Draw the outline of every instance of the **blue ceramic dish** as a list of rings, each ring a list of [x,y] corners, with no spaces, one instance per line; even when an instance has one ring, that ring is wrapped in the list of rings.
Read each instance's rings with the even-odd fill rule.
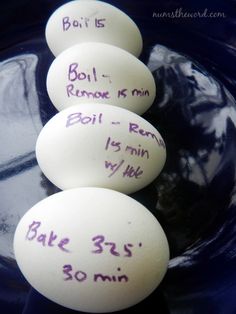
[[[156,181],[146,188],[131,196],[143,203],[160,221],[168,237],[171,250],[171,259],[167,275],[159,288],[147,299],[134,307],[121,312],[128,313],[145,312],[179,314],[236,314],[236,308],[236,191],[235,187],[236,155],[236,107],[234,98],[236,94],[235,84],[236,74],[236,4],[234,0],[180,1],[163,0],[155,1],[118,1],[108,1],[132,17],[140,28],[144,41],[144,48],[141,58],[153,72],[158,88],[156,99],[153,105],[144,117],[159,129],[166,142],[168,156],[165,168]],[[49,100],[45,87],[46,74],[53,58],[45,42],[44,31],[46,22],[55,9],[67,1],[31,0],[8,0],[0,3],[0,158],[0,314],[62,314],[77,313],[52,303],[30,287],[21,274],[15,262],[12,247],[12,241],[16,225],[22,215],[36,203],[57,190],[42,174],[36,162],[34,148],[37,137],[42,127],[56,112]]]

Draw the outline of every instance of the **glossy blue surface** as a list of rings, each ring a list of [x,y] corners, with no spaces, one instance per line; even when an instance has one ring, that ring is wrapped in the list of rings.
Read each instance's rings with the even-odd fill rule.
[[[144,49],[141,58],[153,72],[158,88],[156,100],[144,117],[159,129],[167,145],[168,158],[164,170],[158,179],[145,189],[132,195],[154,213],[161,223],[169,239],[172,257],[166,277],[160,287],[145,301],[134,307],[122,312],[129,313],[145,312],[180,314],[236,314],[236,191],[235,187],[236,151],[236,107],[234,98],[236,94],[235,84],[236,68],[236,4],[234,0],[200,1],[118,1],[107,1],[118,7],[134,19],[141,30],[144,40]],[[45,25],[48,18],[56,8],[67,1],[39,0],[35,2],[27,0],[11,1],[1,1],[0,36],[0,217],[0,313],[15,314],[62,314],[77,313],[52,303],[29,287],[17,267],[12,248],[12,241],[15,228],[21,216],[33,205],[57,190],[42,174],[36,162],[34,148],[37,137],[42,127],[56,112],[49,100],[45,87],[46,74],[53,58],[46,44],[44,36]],[[201,11],[224,12],[226,18],[163,18],[153,17],[154,12],[170,12],[180,8],[186,12]]]

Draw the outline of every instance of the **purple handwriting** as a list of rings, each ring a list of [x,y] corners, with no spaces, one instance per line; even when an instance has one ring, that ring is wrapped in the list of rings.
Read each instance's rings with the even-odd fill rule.
[[[123,173],[123,177],[133,178],[138,179],[142,176],[143,172],[143,169],[142,171],[140,166],[139,166],[135,168],[133,166],[129,165],[127,165],[127,166]]]
[[[122,88],[124,89],[118,90],[117,97],[120,98],[126,98],[127,96],[127,92],[128,92],[127,88]]]
[[[96,114],[86,115],[82,115],[84,114],[80,112],[76,112],[67,116],[66,124],[66,128],[67,128],[76,124],[88,125],[102,124],[103,115],[102,113]]]
[[[71,29],[85,29],[93,27],[98,28],[104,28],[106,19],[104,18],[95,18],[81,17],[78,19],[72,19],[68,16],[62,18],[62,27],[63,31],[67,31]]]
[[[124,151],[128,154],[130,155],[149,159],[149,151],[146,149],[142,148],[142,147],[139,143],[138,147],[134,147],[130,145],[126,145]],[[119,141],[114,140],[110,137],[108,137],[108,138],[105,145],[105,150],[112,150],[113,152],[117,152],[121,151],[122,147],[122,143]]]
[[[110,99],[110,96],[109,91],[91,91],[76,89],[74,85],[72,84],[70,84],[66,86],[66,90],[68,98],[73,97],[83,98],[84,97],[88,99]]]
[[[64,274],[63,280],[66,281],[76,281],[80,283],[84,282],[88,279],[88,275],[85,271],[79,270],[74,270],[72,265],[70,264],[65,264],[62,269],[62,273]],[[108,274],[96,273],[92,275],[92,281],[95,282],[117,282],[119,283],[124,282],[124,283],[129,281],[129,280],[128,276],[124,274],[120,275],[119,273],[117,274]],[[119,271],[120,273],[121,269],[119,266],[117,269],[118,273]]]
[[[81,112],[76,112],[67,116],[66,125],[67,128],[74,125],[79,123],[83,125],[88,125],[103,124],[103,113],[93,114],[89,115],[85,115]],[[161,137],[159,137],[154,133],[147,130],[142,129],[137,123],[129,122],[128,127],[128,132],[131,134],[136,134],[140,136],[150,138],[155,140],[159,146],[165,149],[165,144]],[[136,147],[130,145],[126,145],[124,151],[130,155],[149,159],[149,152],[146,148],[145,150],[140,144]],[[119,141],[113,139],[109,136],[106,141],[105,146],[105,150],[112,149],[114,153],[121,151],[122,147],[122,143]],[[120,121],[111,121],[111,125],[115,126],[120,125]]]
[[[109,178],[113,176],[120,171],[122,171],[122,174],[123,178],[132,178],[137,179],[141,178],[142,175],[144,171],[142,170],[140,166],[134,166],[129,164],[125,164],[125,160],[123,158],[122,160],[118,162],[114,162],[106,160],[105,161],[105,168],[110,171],[109,175],[108,176]],[[138,147],[134,147],[130,145],[125,145],[125,147],[124,152],[130,155],[149,159],[149,151],[145,149],[142,148],[140,144],[139,143]],[[105,150],[110,150],[115,153],[121,151],[122,149],[122,145],[121,141],[114,140],[110,137],[108,137],[108,138],[105,145]]]
[[[110,92],[107,90],[97,90],[93,91],[89,90],[81,89],[76,88],[75,85],[71,83],[71,84],[66,85],[66,94],[68,98],[73,97],[81,98],[94,99],[110,99],[111,97]],[[140,96],[142,96],[141,94]]]
[[[119,152],[121,149],[121,142],[116,141],[111,139],[111,137],[108,137],[107,142],[106,140],[105,150],[109,150],[110,149],[114,152]]]
[[[66,237],[64,238],[59,238],[58,236],[53,230],[48,233],[43,233],[39,230],[42,224],[40,221],[33,221],[28,227],[28,231],[27,231],[25,239],[29,241],[35,241],[44,247],[57,247],[61,250],[66,253],[70,252],[65,246],[69,245],[70,239]]]
[[[142,170],[140,166],[135,167],[129,164],[127,165],[126,165],[124,170],[122,174],[123,178],[129,178],[140,179],[143,174],[144,171]],[[116,163],[109,161],[105,160],[105,167],[106,169],[111,171],[111,172],[108,176],[108,177],[112,177],[114,175],[120,171],[118,170],[122,170],[122,167],[126,161],[122,160],[120,162]]]
[[[153,139],[156,140],[157,144],[165,149],[165,145],[164,141],[160,138],[159,138],[152,132],[145,130],[141,128],[140,127],[137,123],[129,123],[129,133],[134,133],[139,135],[143,137],[148,137]]]
[[[66,91],[67,97],[81,97],[97,99],[110,99],[110,92],[107,90],[103,90],[91,91],[82,89],[78,89],[73,83],[77,82],[85,81],[89,83],[97,83],[99,80],[104,79],[108,80],[109,84],[113,83],[111,77],[109,74],[102,74],[98,72],[94,65],[91,69],[85,71],[80,69],[79,63],[76,62],[69,64],[68,68],[67,77],[68,81],[72,83],[66,85]],[[149,90],[142,88],[140,89],[136,88],[129,90],[126,88],[122,88],[117,91],[117,98],[136,97],[149,97]]]
[[[70,243],[70,239],[66,237],[60,239],[53,229],[49,232],[43,232],[39,229],[42,227],[42,223],[39,221],[33,221],[28,227],[27,234],[26,232],[25,240],[30,241],[35,241],[44,247],[57,247],[64,252],[69,253],[70,251],[66,246]],[[103,253],[107,251],[114,256],[131,257],[133,256],[132,249],[136,246],[131,243],[125,243],[122,250],[118,251],[116,243],[111,241],[107,241],[105,235],[97,235],[91,238],[93,247],[91,251],[92,253],[99,254]],[[142,244],[140,241],[137,246],[142,248]]]
[[[117,245],[115,242],[107,241],[104,235],[97,235],[92,238],[92,239],[95,249],[92,250],[92,253],[99,254],[103,253],[107,251],[112,255],[114,256],[131,257],[133,256],[132,249],[135,245],[131,243],[127,243],[123,245],[123,247],[122,251],[118,251],[117,246]],[[140,242],[138,245],[138,247],[142,247],[142,243]]]
[[[126,146],[125,151],[126,152],[130,154],[131,155],[132,155],[143,158],[145,157],[145,158],[149,159],[149,151],[147,149],[143,149],[139,143],[138,147],[134,147],[129,145]]]
[[[69,264],[67,264],[63,266],[63,274],[65,275],[64,280],[65,281],[70,281],[74,279],[78,281],[78,282],[82,282],[86,280],[87,278],[87,274],[84,272],[80,270],[76,271],[73,271],[73,269],[71,265]]]
[[[70,82],[81,81],[86,81],[90,83],[94,83],[98,82],[99,79],[104,78],[110,83],[112,83],[110,75],[106,74],[103,74],[99,75],[97,71],[96,67],[92,67],[92,69],[91,71],[87,70],[87,72],[81,71],[79,67],[79,64],[75,62],[76,63],[71,63],[68,68],[68,79]]]
[[[139,97],[148,96],[150,95],[148,90],[144,90],[143,88],[139,89],[136,89],[136,88],[131,91],[132,96],[137,96]]]
[[[123,165],[125,161],[123,160],[119,161],[121,162],[116,163],[105,160],[105,168],[111,171],[111,173],[107,176],[110,177],[111,177],[120,170],[121,166]]]
[[[145,97],[145,96],[149,97],[150,93],[149,94],[149,90],[141,88],[141,89],[134,88],[134,89],[130,91],[126,88],[124,88],[119,90],[118,89],[117,96],[119,98],[126,98],[126,97],[131,95],[132,96],[141,97]]]

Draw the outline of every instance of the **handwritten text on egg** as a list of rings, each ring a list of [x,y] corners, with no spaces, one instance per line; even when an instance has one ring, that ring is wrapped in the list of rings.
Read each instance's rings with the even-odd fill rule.
[[[66,86],[67,96],[70,97],[82,97],[96,99],[110,99],[111,97],[109,90],[104,90],[90,91],[81,89],[77,89],[73,83],[77,81],[85,81],[89,83],[95,83],[105,78],[110,85],[112,82],[112,77],[108,74],[98,74],[96,67],[92,67],[91,71],[80,71],[79,64],[75,62],[70,64],[68,68],[68,81],[73,82]],[[117,89],[117,98],[125,98],[129,96],[134,97],[148,97],[150,94],[148,89],[138,88],[134,88],[131,90],[126,89],[128,88]]]
[[[109,172],[108,177],[110,178],[116,174],[122,174],[123,178],[137,179],[141,178],[144,172],[140,165],[127,164],[124,158],[118,162],[114,162],[109,160],[105,160],[104,163],[105,169]],[[122,149],[124,153],[136,157],[149,159],[150,154],[148,149],[146,149],[139,144],[138,146],[128,145],[124,145],[118,140],[113,139],[109,136],[106,141],[105,146],[106,151],[111,151],[114,153],[119,153]],[[68,115],[66,123],[66,128],[79,124],[82,125],[103,125],[105,117],[103,113],[86,115],[81,112],[76,112]],[[152,139],[156,141],[159,147],[165,149],[165,143],[161,138],[157,137],[155,133],[142,129],[137,123],[129,122],[128,127],[128,133],[135,134]],[[120,121],[110,121],[111,126],[115,127],[119,127],[121,123]]]
[[[42,221],[32,221],[28,228],[25,238],[28,241],[33,241],[44,247],[52,247],[57,248],[66,253],[72,253],[68,246],[72,240],[67,237],[60,237],[53,229],[48,232],[42,231]],[[100,234],[101,235],[96,235],[91,238],[92,246],[91,253],[97,254],[108,253],[114,256],[129,257],[133,257],[132,249],[135,245],[131,243],[125,243],[122,249],[118,250],[116,242],[108,241],[104,235]],[[142,247],[142,243],[140,241],[136,246]]]
[[[104,117],[104,113],[85,115],[84,113],[80,112],[76,112],[67,116],[66,124],[66,128],[68,128],[77,124],[86,125],[104,124],[103,123]],[[165,145],[164,141],[160,138],[159,138],[152,132],[141,128],[138,123],[129,122],[128,125],[128,131],[130,134],[134,134],[138,135],[142,137],[146,137],[152,139],[154,139],[158,145],[159,146],[165,149]],[[120,125],[120,121],[110,121],[111,126],[112,125]]]
[[[69,30],[72,29],[85,29],[94,27],[97,28],[104,28],[106,19],[104,18],[97,18],[81,17],[78,19],[72,19],[71,17],[67,16],[62,18],[62,28],[64,32]]]

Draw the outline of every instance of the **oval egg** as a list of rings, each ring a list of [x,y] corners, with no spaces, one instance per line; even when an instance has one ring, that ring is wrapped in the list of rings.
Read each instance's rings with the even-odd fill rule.
[[[18,265],[23,274],[30,284],[43,295],[53,301],[71,309],[88,312],[114,312],[132,306],[147,297],[159,284],[166,272],[169,258],[169,250],[166,237],[160,225],[154,216],[142,205],[130,197],[115,191],[97,188],[78,188],[57,193],[43,200],[31,208],[23,217],[18,224],[14,238],[14,251]]]
[[[64,50],[78,43],[85,42],[102,42],[117,46],[128,51],[136,56],[140,55],[142,48],[142,37],[138,28],[130,17],[117,8],[107,3],[100,1],[86,1],[81,0],[77,1],[72,1],[65,4],[58,8],[51,16],[46,26],[46,37],[47,43],[52,53],[56,56]]]
[[[158,131],[148,122],[136,114],[121,108],[104,104],[81,104],[64,110],[55,115],[44,127],[40,133],[36,145],[36,155],[40,168],[49,180],[61,189],[68,189],[83,186],[93,186],[109,188],[128,194],[136,191],[144,187],[154,180],[160,172],[164,165],[166,157],[166,150],[164,141]]]
[[[48,94],[53,104],[59,111],[75,104],[95,102],[105,103],[125,108],[138,114],[144,113],[152,104],[156,95],[156,88],[154,79],[149,69],[139,60],[129,53],[122,49],[109,45],[101,43],[85,43],[76,45],[63,52],[54,60],[49,69],[47,77],[47,88]]]

